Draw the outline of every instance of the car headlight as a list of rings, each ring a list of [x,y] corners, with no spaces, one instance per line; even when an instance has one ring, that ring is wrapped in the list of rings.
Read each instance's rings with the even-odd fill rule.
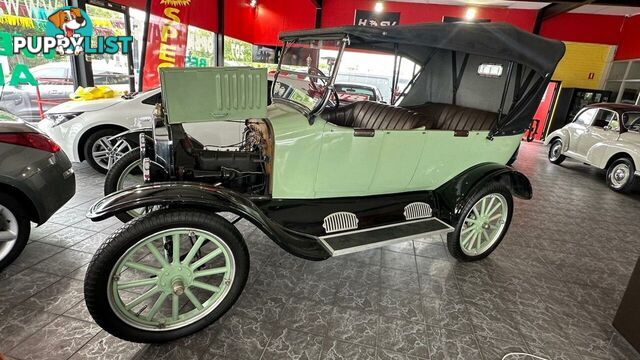
[[[46,114],[44,118],[48,119],[53,122],[53,126],[57,126],[73,119],[82,114],[82,112],[75,112],[73,113],[60,113]]]

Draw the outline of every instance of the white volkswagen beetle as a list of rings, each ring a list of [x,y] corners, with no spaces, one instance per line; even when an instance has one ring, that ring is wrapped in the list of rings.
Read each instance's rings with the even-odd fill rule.
[[[609,187],[613,190],[619,192],[630,192],[636,183],[636,176],[640,174],[638,167],[640,163],[640,106],[624,104],[601,103],[591,105],[584,108],[578,113],[572,122],[553,132],[546,138],[545,145],[550,145],[548,157],[552,163],[559,164],[569,157],[595,167],[606,170],[606,180]]]

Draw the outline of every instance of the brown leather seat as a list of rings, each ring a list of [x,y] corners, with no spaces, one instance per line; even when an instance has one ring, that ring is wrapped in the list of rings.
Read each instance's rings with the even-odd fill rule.
[[[494,126],[497,120],[497,113],[449,104],[437,103],[430,103],[409,109],[420,113],[428,117],[433,124],[432,129],[447,130],[491,130]]]
[[[327,121],[340,126],[362,129],[389,130],[407,130],[425,127],[429,128],[431,123],[428,117],[411,110],[368,101],[361,101],[337,109],[324,112],[321,116]]]

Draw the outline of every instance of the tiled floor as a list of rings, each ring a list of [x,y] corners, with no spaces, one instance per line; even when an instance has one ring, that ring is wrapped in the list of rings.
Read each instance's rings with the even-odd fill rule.
[[[77,165],[78,195],[45,225],[34,230],[29,245],[16,263],[0,274],[0,351],[13,359],[328,359],[469,359],[499,360],[508,352],[528,352],[552,359],[640,359],[610,325],[623,290],[640,251],[637,220],[640,216],[640,193],[621,195],[607,189],[602,172],[570,160],[560,167],[548,164],[543,146],[525,143],[515,167],[529,176],[536,192],[532,201],[517,201],[515,217],[507,238],[491,257],[479,263],[456,263],[447,253],[440,238],[427,239],[316,263],[303,261],[287,254],[247,223],[239,223],[250,249],[252,266],[249,283],[238,303],[221,321],[195,335],[169,344],[149,346],[127,343],[109,336],[92,322],[83,303],[83,272],[97,246],[119,225],[117,219],[95,224],[84,219],[85,210],[101,195],[103,178],[84,165]]]

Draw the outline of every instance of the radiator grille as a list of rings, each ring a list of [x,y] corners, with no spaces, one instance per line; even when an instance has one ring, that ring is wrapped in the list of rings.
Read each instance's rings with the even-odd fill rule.
[[[407,220],[411,220],[424,218],[428,218],[432,216],[432,209],[429,204],[422,202],[415,202],[408,205],[404,208],[404,215]]]
[[[340,231],[351,230],[358,228],[358,219],[356,215],[352,213],[348,212],[337,212],[332,214],[331,214],[324,218],[323,227],[327,233],[332,233]]]

